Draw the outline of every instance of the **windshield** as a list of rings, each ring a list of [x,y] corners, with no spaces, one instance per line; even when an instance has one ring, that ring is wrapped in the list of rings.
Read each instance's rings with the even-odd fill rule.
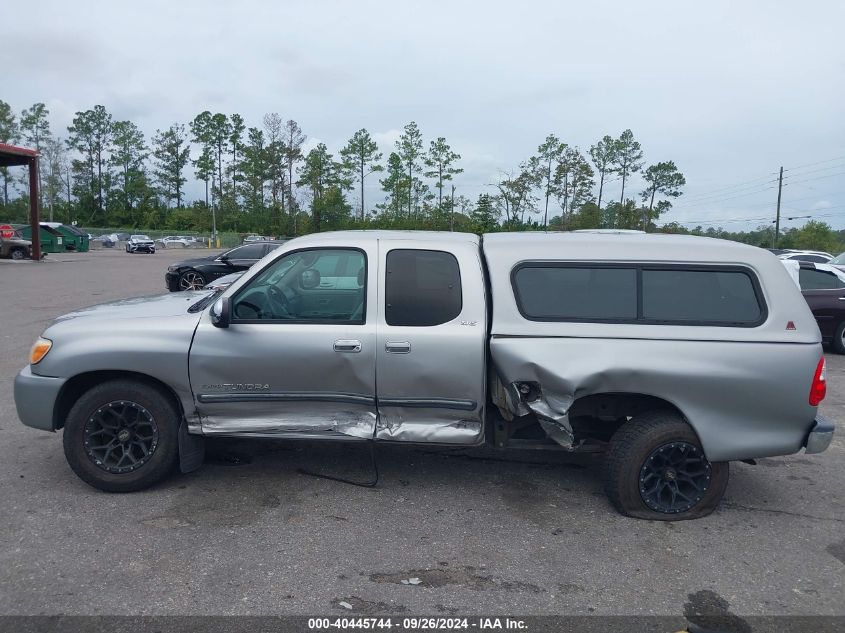
[[[839,265],[845,265],[845,252],[843,252],[835,257],[831,260],[829,262],[830,264]]]
[[[150,238],[146,235],[132,235],[130,239],[137,240],[149,240]]]

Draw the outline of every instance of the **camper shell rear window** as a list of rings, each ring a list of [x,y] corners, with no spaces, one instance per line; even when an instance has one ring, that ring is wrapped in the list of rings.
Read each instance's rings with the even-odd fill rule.
[[[522,262],[512,270],[511,281],[518,308],[523,317],[533,321],[649,324],[736,327],[757,327],[767,319],[767,309],[756,274],[742,266],[663,264],[558,262]]]

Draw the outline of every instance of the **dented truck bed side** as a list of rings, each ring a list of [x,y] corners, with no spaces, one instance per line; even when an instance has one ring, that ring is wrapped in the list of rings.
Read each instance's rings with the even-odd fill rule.
[[[695,430],[710,461],[724,461],[798,452],[814,423],[816,409],[807,401],[814,370],[822,354],[820,334],[806,303],[778,259],[762,249],[718,240],[661,235],[600,235],[523,233],[484,235],[483,250],[490,277],[492,309],[490,352],[494,369],[506,391],[508,408],[514,415],[534,414],[550,438],[571,449],[576,441],[569,415],[573,404],[583,397],[601,394],[640,394],[659,398],[678,410]],[[742,266],[758,278],[766,309],[763,322],[753,327],[545,321],[530,320],[521,313],[512,286],[512,272],[523,262],[632,263]]]

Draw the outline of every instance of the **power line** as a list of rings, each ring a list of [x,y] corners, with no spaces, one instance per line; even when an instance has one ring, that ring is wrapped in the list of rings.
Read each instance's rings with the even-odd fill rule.
[[[789,171],[817,165],[836,161],[841,160],[845,160],[845,155],[838,157],[814,162],[796,166],[785,169],[784,171]]]
[[[680,224],[717,224],[721,223],[726,224],[742,222],[763,221],[773,221],[770,216],[760,216],[756,217],[732,218],[710,219],[674,220]],[[797,219],[795,214],[806,213],[812,214],[807,216],[800,216],[801,218],[805,217],[810,219],[826,217],[838,217],[845,216],[845,211],[836,213],[816,213],[806,210],[797,210],[784,218],[787,220]],[[834,207],[827,207],[823,209],[819,209],[819,211],[826,211],[832,209],[844,209],[843,205]]]
[[[758,187],[769,183],[776,182],[776,179],[772,179],[770,174],[755,179],[740,183],[703,192],[696,193],[689,196],[690,199],[707,198],[724,194],[729,194],[734,193],[739,190]]]
[[[790,177],[788,178],[797,177],[802,177],[810,174],[828,171],[832,169],[842,169],[845,165],[838,164],[836,165],[832,165],[825,167],[808,171],[803,171],[799,173],[785,176],[785,178]],[[785,172],[788,170],[784,170]]]
[[[733,197],[732,194],[748,191],[755,189],[767,184],[777,182],[777,178],[772,178],[772,176],[777,176],[777,171],[769,174],[731,185],[716,188],[708,191],[696,193],[686,197],[685,201],[699,202],[712,199],[721,198],[723,194]],[[845,155],[833,158],[799,165],[788,168],[784,168],[784,173],[797,171],[807,167],[811,167],[838,161],[845,160]],[[840,168],[840,165],[834,165],[817,170],[807,171],[800,173],[794,173],[790,177],[798,176],[802,177],[809,174],[827,170]],[[760,189],[761,192],[767,189]],[[788,178],[785,174],[784,179]]]
[[[845,171],[839,172],[833,174],[829,174],[803,180],[796,181],[792,181],[788,184],[793,184],[793,185],[827,178],[845,175]]]

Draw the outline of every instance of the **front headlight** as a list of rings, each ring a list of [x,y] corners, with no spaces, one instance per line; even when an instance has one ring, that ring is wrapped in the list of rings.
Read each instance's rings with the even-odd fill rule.
[[[43,337],[39,337],[33,345],[30,354],[30,361],[33,365],[38,363],[45,357],[52,347],[52,341]]]
[[[171,265],[167,267],[168,272],[176,272],[178,269],[178,267],[174,265]]]

